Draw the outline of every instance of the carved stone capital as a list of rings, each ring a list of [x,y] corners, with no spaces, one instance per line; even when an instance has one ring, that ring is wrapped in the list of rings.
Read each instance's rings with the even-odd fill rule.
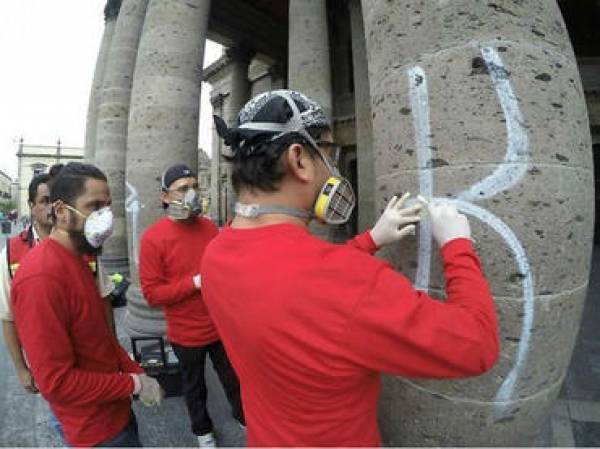
[[[221,93],[216,94],[218,95],[213,96],[210,98],[211,104],[214,110],[217,110],[223,107],[224,101],[226,95]]]
[[[255,55],[256,53],[255,49],[251,46],[247,44],[243,43],[239,43],[232,47],[226,49],[225,53],[228,59],[232,62],[237,62],[242,63],[249,64],[251,60]]]
[[[107,0],[106,7],[105,5],[104,11],[105,21],[112,20],[116,20],[120,10],[122,2],[122,0]]]

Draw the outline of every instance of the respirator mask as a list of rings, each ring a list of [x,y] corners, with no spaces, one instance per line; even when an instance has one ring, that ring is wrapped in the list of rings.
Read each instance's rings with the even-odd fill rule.
[[[185,194],[181,200],[174,200],[168,203],[169,204],[167,212],[170,217],[176,220],[183,220],[192,217],[200,216],[202,211],[199,195],[197,191],[193,189],[189,189]]]
[[[329,171],[330,175],[318,194],[313,211],[313,216],[322,223],[335,225],[342,224],[348,221],[355,206],[355,195],[352,187],[349,181],[344,177],[340,175],[336,167],[340,150],[339,145],[324,141],[315,142],[313,139],[311,144],[319,154]],[[328,155],[323,154],[318,148],[320,146],[329,146],[330,150]]]
[[[98,210],[92,212],[88,215],[69,205],[65,206],[72,211],[85,218],[84,228],[83,233],[87,242],[92,247],[96,249],[100,248],[103,244],[113,233],[114,217],[113,213],[109,206],[104,207]]]

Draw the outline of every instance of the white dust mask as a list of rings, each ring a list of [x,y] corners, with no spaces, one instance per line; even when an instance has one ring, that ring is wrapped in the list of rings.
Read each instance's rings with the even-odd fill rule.
[[[103,244],[113,233],[114,217],[112,210],[108,206],[101,209],[94,211],[88,215],[84,227],[84,234],[88,242],[92,247],[97,248],[101,247]]]
[[[73,211],[86,219],[84,226],[84,235],[88,243],[94,248],[100,248],[107,239],[112,235],[114,222],[114,218],[113,213],[109,206],[100,209],[92,212],[88,215],[69,205],[66,205],[68,209]]]

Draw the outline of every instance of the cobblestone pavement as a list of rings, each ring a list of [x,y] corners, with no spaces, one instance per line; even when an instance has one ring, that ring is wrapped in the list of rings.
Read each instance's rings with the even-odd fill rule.
[[[552,410],[548,437],[549,445],[555,447],[581,447],[600,446],[600,337],[598,333],[600,326],[600,243],[594,247],[594,261],[588,294],[578,338],[569,369],[559,397]],[[2,340],[0,351],[0,446],[40,447],[60,447],[61,442],[50,425],[47,403],[37,395],[28,394],[20,387]],[[197,440],[190,430],[188,417],[182,396],[166,398],[162,408],[145,408],[138,402],[134,402],[134,409],[138,417],[142,442],[145,446],[163,447],[197,447]],[[231,416],[229,406],[216,375],[209,363],[206,368],[209,387],[209,409],[215,425],[215,433],[220,446],[245,446],[245,435]],[[119,339],[125,348],[129,349],[129,338],[122,324],[125,308],[115,309]],[[4,238],[0,238],[0,250],[4,244]]]

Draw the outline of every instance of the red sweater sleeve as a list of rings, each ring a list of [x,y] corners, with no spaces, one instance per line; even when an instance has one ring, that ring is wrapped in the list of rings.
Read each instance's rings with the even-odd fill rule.
[[[120,362],[121,369],[124,373],[141,374],[145,372],[136,361],[132,359],[126,351],[118,344],[119,350],[119,354],[118,354]]]
[[[129,397],[135,387],[130,375],[113,372],[106,372],[77,369],[73,346],[78,342],[73,342],[67,330],[71,324],[68,318],[70,314],[61,298],[62,285],[53,278],[33,276],[20,283],[18,288],[13,289],[13,306],[19,335],[26,351],[26,355],[35,380],[41,393],[50,402],[56,403],[67,402],[76,405],[94,402],[108,402]],[[118,343],[106,341],[107,346]]]
[[[370,231],[366,231],[356,236],[352,239],[345,243],[346,244],[359,250],[371,254],[373,254],[379,249],[373,240]]]
[[[140,282],[144,296],[148,302],[153,307],[159,307],[174,304],[188,298],[196,293],[196,288],[194,284],[192,275],[176,279],[169,279],[164,275],[165,271],[162,265],[161,251],[155,242],[145,234],[141,241],[140,247],[139,274]]]
[[[388,264],[382,264],[374,278],[372,286],[356,305],[351,322],[340,344],[347,349],[347,356],[360,365],[379,371],[407,377],[451,378],[478,375],[488,370],[494,365],[499,353],[499,342],[496,312],[491,292],[482,272],[479,260],[468,239],[456,239],[446,244],[441,251],[446,279],[447,301],[434,300],[424,292],[415,290],[405,277],[396,273]]]

